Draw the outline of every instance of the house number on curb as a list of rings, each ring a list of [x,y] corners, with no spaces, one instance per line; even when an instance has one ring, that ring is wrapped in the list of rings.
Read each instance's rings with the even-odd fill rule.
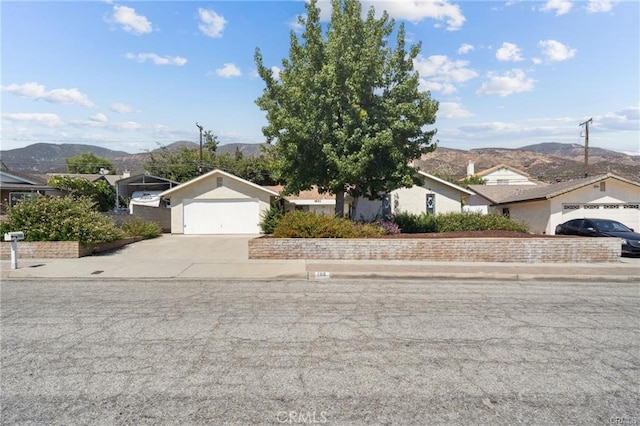
[[[330,278],[330,274],[329,272],[317,271],[314,274],[315,279],[328,279]]]

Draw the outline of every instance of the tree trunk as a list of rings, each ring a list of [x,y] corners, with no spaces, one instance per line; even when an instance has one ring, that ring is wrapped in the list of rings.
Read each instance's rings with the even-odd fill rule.
[[[344,190],[340,190],[336,192],[335,196],[336,202],[335,209],[335,213],[337,217],[344,217],[344,198],[345,194]]]

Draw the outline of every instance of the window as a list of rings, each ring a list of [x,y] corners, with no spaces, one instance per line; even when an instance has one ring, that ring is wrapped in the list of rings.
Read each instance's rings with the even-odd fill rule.
[[[509,179],[497,179],[497,184],[500,185],[509,185]]]
[[[426,197],[426,210],[428,214],[435,214],[435,194],[427,194]]]
[[[502,214],[507,217],[510,217],[510,212],[509,208],[503,208],[502,210]]]
[[[221,177],[217,177],[216,180],[216,187],[218,188],[223,186],[223,178]]]
[[[602,181],[604,182],[600,182],[599,186],[600,192],[605,192],[606,190],[606,182]]]
[[[40,195],[39,194],[38,192],[10,192],[9,197],[9,205],[13,207],[14,206],[20,201],[29,199],[36,198]]]

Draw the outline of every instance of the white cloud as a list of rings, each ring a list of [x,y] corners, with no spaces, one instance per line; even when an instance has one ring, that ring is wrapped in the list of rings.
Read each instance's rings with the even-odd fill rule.
[[[420,78],[419,91],[439,92],[443,94],[452,94],[456,92],[457,88],[453,84],[449,83],[445,83],[433,81],[428,81]]]
[[[138,130],[143,128],[144,127],[140,124],[136,122],[132,121],[128,121],[126,122],[114,123],[109,125],[109,128],[117,130]]]
[[[624,131],[635,131],[637,132],[640,126],[640,106],[633,107],[628,107],[618,111],[604,114],[593,118],[594,127],[599,130]],[[638,145],[638,151],[640,151],[640,142]]]
[[[217,14],[214,10],[210,10],[199,8],[198,11],[201,22],[198,27],[202,33],[208,36],[213,38],[217,38],[221,37],[224,29],[227,22],[222,15]]]
[[[473,114],[464,108],[462,104],[455,102],[440,102],[437,114],[438,118],[450,119],[463,118],[468,118],[473,116]]]
[[[113,9],[113,14],[112,16],[113,22],[120,24],[125,31],[138,35],[152,32],[152,23],[145,17],[136,13],[135,9],[125,6],[115,5]]]
[[[241,71],[235,64],[231,63],[225,63],[223,67],[218,69],[216,69],[216,74],[219,76],[226,78],[237,77],[242,75]]]
[[[571,58],[575,56],[576,49],[571,49],[559,42],[554,40],[546,40],[538,42],[538,46],[542,49],[542,53],[546,56],[548,60],[557,62],[566,60]]]
[[[391,1],[387,0],[383,1],[377,0],[362,0],[363,13],[367,12],[372,5],[375,9],[377,14],[381,14],[385,9],[391,17],[397,19],[405,19],[412,22],[419,22],[425,19],[432,19],[446,22],[447,30],[453,31],[461,28],[466,20],[459,6],[455,4],[451,4],[448,0],[399,0]]]
[[[299,14],[294,17],[289,23],[289,28],[294,31],[297,32],[302,32],[304,28],[304,25],[300,23],[300,19],[304,20],[306,23],[307,15],[308,14]]]
[[[31,82],[20,85],[16,84],[12,84],[8,86],[0,86],[1,91],[12,93],[24,97],[37,100],[40,99],[48,102],[62,104],[75,104],[90,108],[94,107],[94,104],[88,99],[87,95],[81,92],[77,88],[67,89],[54,89],[50,91],[46,90],[45,86],[35,82]]]
[[[503,42],[502,47],[496,51],[496,58],[500,61],[511,61],[515,62],[523,60],[520,53],[520,48],[516,44],[507,42]]]
[[[128,113],[133,112],[133,108],[130,106],[126,104],[122,103],[113,103],[110,108],[112,112],[113,111],[119,113]]]
[[[414,61],[414,66],[423,81],[421,85],[429,90],[440,91],[446,93],[452,93],[456,91],[455,84],[460,84],[472,79],[478,77],[478,73],[471,68],[467,68],[469,61],[459,60],[452,60],[444,55],[434,55],[427,58],[420,56]]]
[[[613,5],[611,0],[589,0],[586,8],[588,13],[599,13],[608,12],[612,10]]]
[[[470,44],[466,43],[464,43],[459,47],[458,52],[458,54],[466,54],[473,50],[474,50],[474,46]]]
[[[274,79],[279,80],[280,78],[280,74],[281,70],[280,68],[276,66],[272,66],[271,69],[273,76]]]
[[[549,12],[555,11],[557,17],[558,16],[568,13],[571,9],[573,5],[572,1],[565,0],[550,0],[545,3],[546,4],[539,9],[542,11]]]
[[[489,81],[482,84],[481,88],[476,91],[477,94],[482,95],[497,95],[501,97],[505,97],[513,94],[532,91],[534,87],[535,79],[527,78],[523,70],[519,69],[514,69],[502,75],[489,75],[490,79]]]
[[[97,114],[91,116],[90,119],[93,121],[100,123],[106,123],[108,120],[107,116],[105,114],[101,113],[97,113]]]
[[[47,127],[58,127],[63,124],[61,119],[57,114],[49,113],[4,113],[1,118],[14,122],[25,122],[37,124]]]
[[[178,56],[174,57],[168,56],[160,56],[155,53],[138,53],[140,54],[127,53],[126,58],[134,60],[140,63],[143,63],[150,59],[154,64],[159,65],[173,65],[182,66],[187,63],[187,59]]]

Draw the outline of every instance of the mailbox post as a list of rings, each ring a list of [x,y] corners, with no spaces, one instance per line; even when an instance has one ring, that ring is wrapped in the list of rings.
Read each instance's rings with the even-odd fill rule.
[[[24,232],[10,232],[4,234],[4,241],[11,241],[11,269],[17,269],[17,241],[24,240]]]

